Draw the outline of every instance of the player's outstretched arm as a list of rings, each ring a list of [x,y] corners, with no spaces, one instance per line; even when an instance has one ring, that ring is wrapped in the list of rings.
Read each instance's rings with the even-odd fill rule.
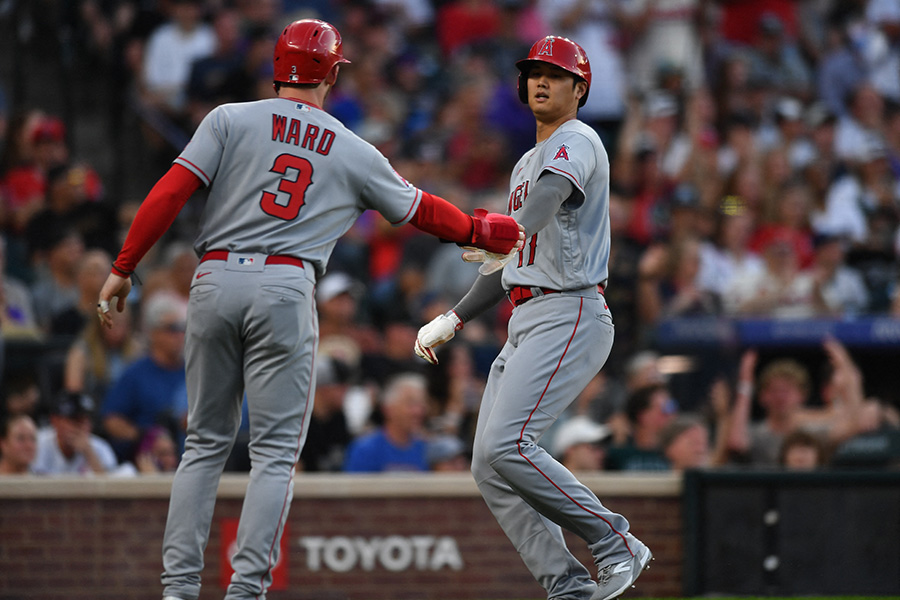
[[[529,195],[529,200],[517,215],[518,222],[523,231],[530,235],[539,231],[548,225],[554,217],[562,204],[576,193],[576,189],[569,179],[551,172],[545,172],[535,184]],[[472,247],[466,247],[462,257],[465,262],[479,262],[483,263],[479,268],[479,274],[488,275],[503,268],[519,252],[517,248],[508,253],[500,253]]]
[[[483,209],[476,209],[473,216],[465,214],[448,201],[423,191],[422,198],[416,212],[409,221],[412,225],[425,232],[461,245],[479,248],[495,253],[506,254],[521,248],[524,243],[524,229],[510,216],[489,212]]]

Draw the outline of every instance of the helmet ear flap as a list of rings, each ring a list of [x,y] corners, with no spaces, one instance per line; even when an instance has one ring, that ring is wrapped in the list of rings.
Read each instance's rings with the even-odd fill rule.
[[[519,100],[523,103],[528,105],[527,88],[527,77],[525,72],[520,72],[518,76],[517,88]]]

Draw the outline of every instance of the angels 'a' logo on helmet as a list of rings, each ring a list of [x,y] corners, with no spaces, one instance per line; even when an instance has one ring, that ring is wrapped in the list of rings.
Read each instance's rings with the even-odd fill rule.
[[[538,56],[553,56],[553,52],[552,48],[553,42],[553,38],[549,37],[544,39],[537,53]]]

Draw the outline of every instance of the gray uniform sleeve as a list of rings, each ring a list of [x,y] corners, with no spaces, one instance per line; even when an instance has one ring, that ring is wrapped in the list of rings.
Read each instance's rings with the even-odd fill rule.
[[[541,230],[549,224],[563,203],[575,194],[580,194],[570,180],[563,176],[546,171],[529,195],[529,201],[518,215],[520,224],[525,228],[526,236]],[[486,276],[480,275],[466,294],[453,309],[464,324],[495,305],[506,296],[502,284],[502,270]]]

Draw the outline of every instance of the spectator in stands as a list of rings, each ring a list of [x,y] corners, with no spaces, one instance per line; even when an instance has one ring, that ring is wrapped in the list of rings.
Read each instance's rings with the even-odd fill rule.
[[[77,283],[78,269],[84,254],[84,247],[82,239],[78,233],[64,226],[60,226],[49,232],[46,247],[38,251],[35,262],[38,266],[36,279],[31,288],[37,322],[43,331],[49,332],[54,318],[66,311],[77,306],[79,301],[79,291]]]
[[[760,254],[773,238],[788,240],[792,246],[800,268],[808,268],[813,261],[813,233],[810,227],[810,218],[812,203],[810,190],[803,179],[798,176],[786,178],[766,199],[766,203],[763,208],[763,219],[750,241],[750,248]]]
[[[426,429],[433,434],[441,434],[454,436],[464,440],[473,440],[478,410],[484,389],[484,380],[477,372],[473,357],[472,347],[466,342],[451,347],[447,345],[438,352],[439,361],[435,368],[429,369],[425,374],[428,380],[429,404],[426,420]],[[434,312],[435,316],[443,312]]]
[[[749,77],[765,81],[782,92],[806,99],[812,92],[812,73],[803,58],[795,39],[788,36],[782,18],[770,11],[759,16],[757,36],[750,50],[749,56],[750,70]]]
[[[843,117],[849,112],[847,102],[852,96],[854,90],[858,89],[868,78],[868,69],[858,44],[851,39],[848,23],[837,15],[832,15],[826,23],[826,27],[823,54],[816,67],[816,75],[818,96],[832,114]]]
[[[185,89],[189,79],[191,66],[194,61],[212,55],[216,47],[216,36],[211,26],[203,22],[203,3],[199,0],[173,0],[170,4],[170,20],[153,31],[148,40],[144,54],[141,78],[143,86],[143,98],[149,105],[174,116],[181,117],[185,108]]]
[[[663,454],[660,444],[660,433],[675,417],[678,410],[677,405],[664,384],[655,384],[638,389],[631,393],[627,401],[626,412],[631,428],[629,439],[625,444],[611,446],[608,451],[606,465],[609,470],[639,471],[652,471],[667,470],[669,466]]]
[[[762,271],[742,278],[733,280],[723,297],[726,314],[737,315],[770,316],[778,318],[808,318],[817,314],[815,282],[811,272],[800,269],[793,238],[788,232],[778,232],[770,236],[761,252],[766,266]]]
[[[26,414],[17,414],[3,419],[0,431],[0,475],[22,475],[31,474],[31,464],[35,458],[37,450],[37,428],[32,418]]]
[[[135,465],[140,474],[164,473],[171,473],[176,470],[179,462],[179,456],[175,441],[167,428],[160,426],[153,426],[143,436],[136,452]]]
[[[701,243],[697,238],[687,237],[669,245],[658,245],[650,248],[641,262],[638,298],[639,310],[644,320],[649,324],[656,323],[661,319],[691,316],[708,316],[720,313],[720,299],[713,291],[700,287]]]
[[[67,392],[85,394],[93,398],[104,399],[112,382],[118,380],[125,368],[144,354],[144,345],[134,331],[131,309],[127,305],[121,319],[116,319],[111,327],[104,327],[97,318],[89,319],[85,327],[69,348],[66,356],[63,386]],[[107,261],[104,276],[108,268]]]
[[[683,414],[674,418],[660,433],[660,447],[671,469],[681,472],[687,469],[698,469],[713,466],[713,458],[710,440],[710,431],[703,419],[695,415]]]
[[[186,303],[178,297],[168,293],[159,293],[147,299],[143,309],[143,330],[148,340],[147,356],[132,363],[111,386],[105,398],[101,412],[105,433],[122,460],[132,461],[143,434],[153,426],[160,425],[167,427],[180,446],[183,442],[187,406],[184,361],[183,355],[186,311]]]
[[[539,10],[553,32],[577,41],[584,49],[591,62],[592,70],[597,73],[602,73],[603,85],[593,87],[586,103],[579,111],[579,119],[596,128],[611,158],[616,155],[619,133],[626,115],[626,99],[629,83],[621,47],[619,43],[623,13],[620,9],[620,3],[576,0],[536,0]]]
[[[778,465],[778,450],[787,435],[798,429],[814,434],[825,444],[839,443],[859,433],[862,429],[861,421],[863,404],[862,377],[843,345],[832,339],[828,339],[822,344],[832,369],[823,389],[822,397],[824,408],[806,406],[812,390],[811,379],[806,369],[793,359],[777,359],[768,364],[758,377],[758,384],[754,385],[753,376],[757,359],[755,350],[749,350],[742,356],[739,371],[738,390],[730,416],[727,447],[732,459],[747,462],[753,467]],[[758,402],[764,413],[762,420],[751,424],[752,397],[754,388],[758,389]]]
[[[95,406],[92,399],[85,395],[62,392],[51,415],[51,425],[43,428],[38,432],[36,457],[32,465],[32,470],[38,475],[65,475],[69,474],[90,475],[100,475],[114,472],[118,466],[116,455],[111,446],[103,439],[92,433],[92,420]]]
[[[470,461],[466,451],[466,446],[459,438],[453,435],[441,434],[428,439],[426,449],[426,459],[430,471],[437,472],[469,472],[470,466]]]
[[[553,436],[552,455],[572,472],[594,472],[603,470],[606,456],[606,447],[604,443],[609,441],[612,433],[609,428],[592,420],[586,416],[578,415],[568,419],[560,425]]]
[[[867,313],[869,305],[869,292],[862,276],[858,270],[846,264],[846,242],[842,237],[819,232],[814,238],[815,255],[812,270],[818,291],[817,297],[822,303],[821,314],[833,316],[853,316]]]
[[[45,206],[45,198],[47,187],[47,174],[51,169],[68,161],[69,153],[65,140],[66,134],[65,124],[58,118],[49,116],[39,111],[29,111],[16,121],[16,125],[11,131],[11,139],[10,150],[7,155],[8,164],[4,165],[7,170],[3,173],[2,186],[10,230],[16,234],[22,233],[29,220]]]
[[[314,472],[337,472],[342,470],[346,449],[352,439],[344,412],[344,400],[352,374],[348,365],[337,359],[320,353],[316,360],[316,389],[312,415],[307,430],[307,439],[301,452],[300,461],[303,471]]]
[[[344,468],[345,472],[357,472],[428,471],[426,455],[427,445],[423,433],[427,404],[427,391],[425,378],[419,374],[405,373],[394,377],[385,387],[381,406],[384,424],[374,431],[355,439],[348,448]]]
[[[142,291],[145,296],[151,296],[158,292],[165,291],[176,295],[185,301],[189,301],[190,289],[199,260],[191,244],[183,241],[174,241],[167,245],[162,253],[162,264],[147,275]]]
[[[28,415],[37,421],[39,416],[41,394],[36,373],[35,374],[33,367],[4,373],[2,392],[3,403],[0,407],[0,417],[6,417],[23,414]]]
[[[855,246],[863,246],[869,243],[873,232],[873,216],[880,208],[886,207],[895,214],[898,197],[898,180],[892,173],[888,162],[887,147],[879,137],[867,137],[860,141],[860,147],[847,162],[848,171],[833,182],[827,191],[824,204],[812,214],[812,226],[815,231],[843,235]]]
[[[869,83],[862,83],[849,94],[847,111],[839,116],[835,136],[835,149],[838,156],[842,159],[848,161],[858,160],[859,156],[867,152],[872,140],[878,140],[882,135],[885,111],[883,99],[877,90]]]
[[[57,313],[51,321],[49,331],[50,335],[74,336],[80,334],[84,327],[96,320],[96,299],[108,273],[111,260],[110,255],[105,250],[95,249],[86,251],[82,257],[80,263],[76,265],[76,283],[78,290],[78,298],[77,303]]]
[[[700,271],[698,275],[698,286],[702,289],[711,291],[721,299],[734,280],[753,277],[764,270],[764,263],[757,253],[750,248],[750,242],[754,229],[754,217],[739,197],[727,196],[721,200],[716,216],[716,228],[712,240],[702,242],[700,250]]]
[[[632,39],[626,51],[630,87],[639,91],[645,91],[658,85],[660,71],[664,69],[678,71],[685,80],[685,86],[690,90],[696,89],[704,80],[701,39],[699,23],[703,8],[702,3],[696,0],[681,0],[662,5],[655,2],[632,2],[622,4],[623,17],[622,30],[628,32]]]
[[[110,253],[116,250],[116,218],[114,209],[102,201],[102,188],[95,172],[88,166],[81,164],[64,163],[50,168],[46,175],[46,192],[44,206],[28,220],[24,234],[29,247],[35,249],[45,248],[47,244],[47,236],[57,229],[68,227],[79,233],[87,248],[98,248]]]
[[[435,26],[438,43],[445,58],[451,57],[459,50],[464,47],[481,42],[489,41],[497,36],[500,22],[500,12],[498,7],[492,2],[485,0],[453,0],[441,6],[437,13]]]
[[[0,333],[5,339],[20,338],[28,338],[33,339],[41,337],[41,332],[36,321],[31,293],[26,284],[6,272],[6,238],[0,235]]]
[[[785,469],[799,471],[816,469],[825,466],[826,462],[825,448],[820,438],[807,431],[801,430],[795,430],[786,435],[780,446],[778,457],[778,465]]]

